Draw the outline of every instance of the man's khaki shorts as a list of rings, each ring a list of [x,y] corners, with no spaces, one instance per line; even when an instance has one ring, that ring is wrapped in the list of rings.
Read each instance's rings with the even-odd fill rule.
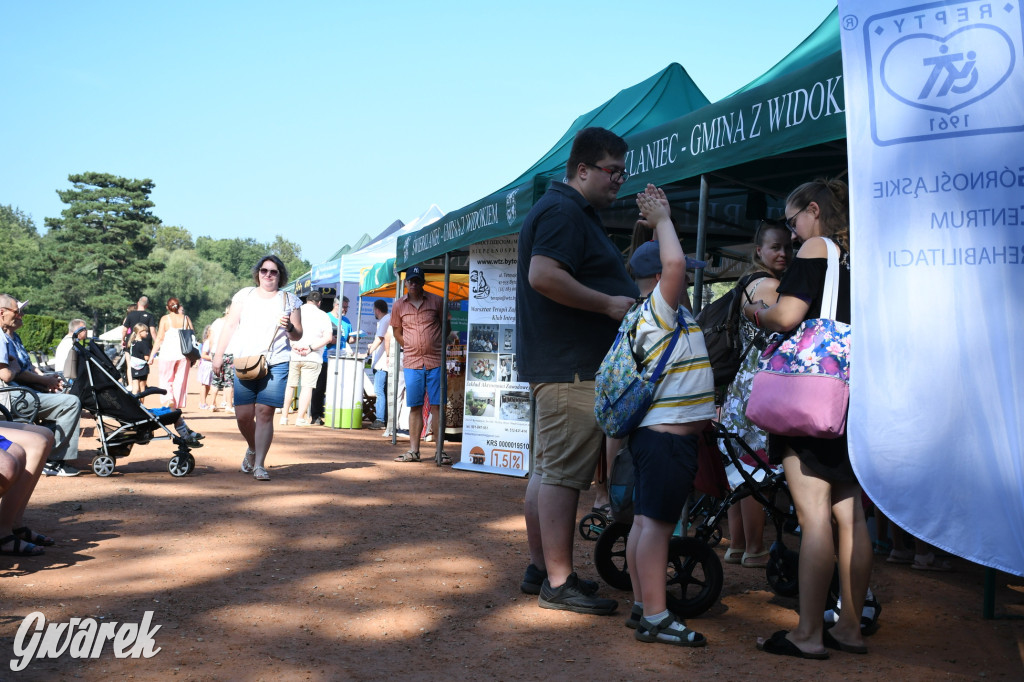
[[[536,414],[534,475],[541,475],[542,483],[588,491],[593,479],[596,465],[601,454],[603,435],[596,422],[594,414],[595,381],[580,381],[578,375],[573,383],[543,383],[531,384],[535,396]]]
[[[315,388],[321,369],[323,363],[312,361],[290,361],[289,366],[289,370],[286,387],[290,388],[294,388],[300,385],[305,388]]]

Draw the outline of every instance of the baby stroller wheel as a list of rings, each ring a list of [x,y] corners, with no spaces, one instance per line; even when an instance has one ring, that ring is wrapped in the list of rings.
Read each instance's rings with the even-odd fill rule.
[[[717,555],[709,545],[693,537],[673,537],[670,542],[667,584],[667,606],[671,612],[683,618],[697,617],[705,612],[719,600],[724,582],[723,568]]]
[[[113,473],[115,466],[115,459],[107,454],[97,454],[91,461],[91,467],[94,474],[100,477],[108,477]]]
[[[626,544],[630,526],[616,521],[603,529],[597,538],[594,563],[599,575],[607,584],[616,589],[623,590],[632,590],[631,582],[626,561]]]
[[[766,567],[766,577],[773,591],[780,596],[789,597],[796,597],[799,593],[798,573],[799,559],[799,553],[787,548],[779,542],[774,542],[770,550],[770,559]]]
[[[195,461],[193,457],[189,454],[183,455],[176,455],[169,460],[168,466],[168,470],[171,475],[175,477],[182,477],[188,475],[194,469]]]
[[[603,514],[592,512],[583,517],[578,526],[579,533],[583,539],[591,541],[596,541],[608,524],[607,519]]]

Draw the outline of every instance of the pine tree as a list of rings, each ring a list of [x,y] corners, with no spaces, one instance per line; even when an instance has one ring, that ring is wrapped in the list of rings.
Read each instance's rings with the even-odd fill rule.
[[[69,207],[62,211],[61,218],[46,218],[45,223],[49,231],[44,238],[43,253],[52,260],[51,280],[47,288],[48,304],[66,316],[80,315],[92,321],[95,329],[121,322],[128,305],[137,299],[154,271],[162,268],[164,264],[148,259],[155,244],[155,230],[161,221],[151,213],[154,203],[148,198],[155,184],[149,179],[135,180],[102,173],[90,173],[69,175],[73,190],[58,190],[59,198]]]

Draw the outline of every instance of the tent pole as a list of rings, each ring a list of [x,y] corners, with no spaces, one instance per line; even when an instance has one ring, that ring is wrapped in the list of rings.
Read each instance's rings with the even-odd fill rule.
[[[440,466],[446,432],[447,396],[447,335],[446,330],[449,311],[450,252],[446,252],[444,257],[445,271],[442,306],[441,327],[442,335],[441,344],[440,387],[439,424],[435,425],[436,443],[435,464]]]
[[[360,294],[357,298],[357,323],[354,329],[355,337],[355,342],[353,350],[353,355],[354,361],[353,366],[355,374],[353,378],[352,399],[353,416],[355,413],[355,407],[359,405],[360,422],[354,424],[350,421],[350,429],[354,429],[361,428],[362,410],[362,396],[365,380],[365,357],[362,364],[359,361],[358,348],[361,330],[361,313],[362,297]]]
[[[389,393],[393,398],[389,418],[392,422],[392,433],[391,442],[393,446],[397,444],[400,417],[399,410],[399,374],[402,365],[400,356],[401,350],[397,341],[393,335],[391,347],[391,374],[389,378]],[[392,315],[394,312],[394,305],[404,294],[404,280],[396,270],[395,274],[397,279],[396,288],[396,295],[392,305]],[[393,385],[393,392],[390,390]]]
[[[709,187],[706,174],[702,174],[700,180],[700,189],[697,234],[697,239],[694,256],[698,260],[704,260],[704,254],[706,247],[706,236],[709,195]],[[691,303],[694,316],[701,311],[703,300],[704,268],[697,268],[695,272],[694,289],[694,299]]]
[[[341,334],[342,330],[341,323],[341,317],[339,316],[337,322],[337,334],[335,340],[334,352],[333,356],[334,362],[334,372],[331,378],[331,382],[332,407],[335,413],[330,416],[330,428],[335,429],[340,429],[340,418],[339,414],[340,406],[338,403],[338,382],[339,378]],[[339,287],[336,291],[335,299],[339,305],[339,315],[341,312],[340,306],[342,294],[340,290],[341,286],[339,282]],[[330,364],[331,355],[329,352],[328,357],[328,361]],[[326,411],[326,404],[325,407],[325,416],[327,416]]]

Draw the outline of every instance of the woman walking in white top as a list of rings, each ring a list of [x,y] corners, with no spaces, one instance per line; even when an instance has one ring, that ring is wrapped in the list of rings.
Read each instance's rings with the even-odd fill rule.
[[[270,479],[264,463],[273,438],[275,410],[283,407],[292,343],[303,337],[299,309],[301,302],[294,294],[279,291],[281,284],[288,281],[287,269],[277,256],[268,255],[261,258],[252,271],[256,286],[243,288],[233,296],[230,310],[220,333],[213,359],[213,369],[215,373],[221,370],[229,343],[237,366],[239,359],[259,355],[265,356],[269,371],[259,379],[243,380],[236,375],[234,382],[234,400],[236,420],[240,432],[246,440],[247,448],[240,470],[252,474],[255,480],[266,481]]]

